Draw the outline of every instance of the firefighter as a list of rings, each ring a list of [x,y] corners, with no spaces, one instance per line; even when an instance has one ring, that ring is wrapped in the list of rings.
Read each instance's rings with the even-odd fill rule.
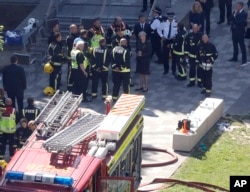
[[[61,82],[62,64],[68,61],[67,60],[63,55],[63,52],[62,37],[60,33],[57,33],[55,36],[56,41],[50,43],[48,50],[48,59],[53,67],[53,71],[50,75],[49,80],[49,86],[53,88],[55,91],[59,89],[60,89]]]
[[[176,36],[173,41],[172,47],[173,51],[173,56],[172,65],[177,66],[178,70],[176,77],[177,80],[186,80],[187,76],[186,68],[185,55],[184,45],[185,43],[186,32],[184,28],[184,24],[182,23],[178,23],[178,27],[177,31],[178,31]]]
[[[27,99],[28,106],[23,109],[22,112],[22,117],[27,119],[28,122],[32,120],[35,120],[36,118],[40,113],[40,109],[36,108],[34,105],[34,99],[31,97]]]
[[[83,94],[83,101],[85,102],[89,102],[91,101],[87,96],[88,76],[88,68],[87,63],[84,63],[84,52],[83,54],[84,46],[84,42],[82,41],[78,41],[76,44],[75,48],[71,51],[71,59],[73,82],[73,90],[72,92],[77,95]]]
[[[202,38],[202,34],[200,33],[199,32],[199,28],[197,24],[194,24],[192,27],[192,32],[187,35],[185,39],[185,53],[188,59],[189,65],[189,82],[187,85],[187,87],[191,87],[195,86],[195,82],[197,82],[197,86],[199,87],[203,87],[202,86],[200,74],[200,69],[196,62],[196,57],[197,49]]]
[[[102,95],[103,101],[108,95],[108,73],[110,58],[110,54],[108,49],[106,46],[106,40],[103,38],[99,40],[99,47],[93,48],[92,57],[91,67],[93,72],[92,81],[92,97],[94,100],[97,96],[98,83],[99,79],[101,79],[102,85]]]
[[[14,154],[16,147],[15,141],[16,123],[16,113],[15,108],[12,107],[12,101],[10,98],[6,98],[5,101],[5,109],[2,111],[2,115],[0,121],[0,160],[4,159],[4,157],[6,149],[7,142],[8,140],[9,146],[9,154],[11,158]]]
[[[120,28],[117,28],[115,31],[115,35],[112,39],[111,43],[111,47],[112,49],[115,48],[115,47],[120,45],[120,41],[123,37],[124,38],[127,40],[127,49],[131,50],[129,39],[125,36]]]
[[[115,31],[116,35],[114,36],[112,41],[111,44],[112,49],[115,48],[115,47],[120,45],[120,41],[123,37],[124,38],[127,40],[127,46],[126,46],[127,48],[130,52],[132,55],[131,50],[130,43],[130,39],[125,35],[123,33],[120,28],[117,28]],[[130,87],[134,87],[134,85],[132,81],[132,80],[131,76],[129,81],[130,83]]]
[[[95,47],[99,47],[99,40],[104,38],[105,36],[104,30],[102,26],[101,27],[101,22],[100,18],[97,18],[94,20],[93,27],[89,29],[88,34],[88,36],[90,40],[90,47],[95,48]]]
[[[164,22],[161,22],[159,27],[157,30],[157,32],[160,38],[162,39],[163,43],[162,54],[162,58],[161,56],[164,66],[164,70],[163,75],[164,75],[168,74],[169,70],[169,54],[171,53],[171,49],[173,41],[177,33],[177,27],[178,23],[177,22],[174,18],[175,18],[175,14],[173,12],[169,12],[163,17],[167,19],[162,21]],[[173,62],[172,65],[172,73],[175,77],[176,73],[176,67]]]
[[[115,102],[118,99],[119,91],[121,84],[123,85],[123,93],[129,94],[130,92],[130,60],[131,54],[127,47],[127,40],[124,38],[123,37],[120,41],[120,46],[115,47],[112,51],[112,65],[113,85],[113,90],[112,97]]]
[[[76,24],[71,24],[69,27],[70,33],[69,31],[69,35],[66,37],[67,53],[67,57],[71,58],[70,57],[70,54],[74,45],[74,43],[73,43],[76,38],[79,37],[78,28]],[[71,63],[72,62],[68,61],[68,65],[67,82],[67,87],[68,91],[72,91],[73,82],[71,74]]]
[[[31,136],[32,132],[32,130],[28,128],[28,122],[26,118],[22,118],[20,121],[20,123],[21,127],[17,128],[15,136],[17,147],[18,149],[22,148],[22,147],[25,143],[27,139]]]
[[[197,50],[197,61],[198,61],[201,68],[201,77],[202,81],[203,89],[200,94],[205,94],[207,98],[208,97],[211,95],[212,85],[212,80],[213,66],[214,62],[218,56],[218,54],[216,48],[209,40],[208,36],[205,33],[202,37],[202,41],[199,46]]]
[[[110,48],[112,40],[115,35],[115,33],[116,29],[120,29],[122,31],[123,35],[125,35],[128,40],[131,34],[131,30],[129,26],[123,22],[122,18],[120,17],[116,17],[114,20],[114,21],[107,30],[106,39],[108,48],[109,46]]]

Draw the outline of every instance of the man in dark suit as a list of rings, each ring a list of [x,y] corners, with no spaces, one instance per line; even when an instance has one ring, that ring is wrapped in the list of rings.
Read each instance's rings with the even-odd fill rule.
[[[246,52],[246,48],[244,40],[245,28],[247,23],[246,22],[247,18],[247,14],[244,9],[244,5],[243,2],[237,2],[235,7],[235,11],[233,12],[231,28],[232,33],[233,49],[233,57],[228,61],[237,61],[238,59],[238,43],[239,45],[241,50],[242,56],[242,61],[241,66],[242,66],[246,65],[247,59]]]
[[[149,0],[143,0],[143,10],[142,8],[141,12],[145,12],[147,9],[147,4],[148,6],[147,1]],[[150,7],[152,7],[154,2],[154,0],[150,0]]]
[[[21,66],[18,65],[18,58],[14,55],[10,57],[11,64],[4,67],[3,72],[3,77],[2,75],[3,81],[3,85],[4,89],[7,93],[8,97],[11,98],[12,102],[12,106],[15,108],[15,102],[17,98],[18,111],[21,112],[22,112],[23,106],[24,90],[26,89],[26,78],[24,70]]]
[[[139,38],[139,36],[138,36],[141,31],[143,31],[147,34],[146,35],[148,41],[151,33],[151,29],[149,24],[147,23],[146,22],[146,18],[145,16],[141,14],[140,16],[139,14],[139,22],[135,24],[134,29],[134,34],[136,38],[136,42],[138,42]]]

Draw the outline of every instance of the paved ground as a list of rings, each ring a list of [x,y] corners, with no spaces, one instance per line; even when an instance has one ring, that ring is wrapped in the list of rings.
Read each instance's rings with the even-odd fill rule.
[[[142,113],[145,118],[143,138],[143,145],[166,149],[172,151],[172,136],[177,125],[177,121],[185,117],[187,113],[194,109],[204,97],[200,93],[200,89],[196,87],[190,88],[186,88],[187,81],[181,82],[175,80],[172,75],[162,76],[163,66],[153,63],[151,65],[151,73],[149,81],[149,92],[145,93],[146,99],[146,104]],[[250,65],[239,68],[235,67],[236,63],[231,63],[226,60],[232,57],[232,47],[230,29],[226,24],[219,25],[215,24],[218,18],[218,8],[214,6],[211,16],[211,40],[216,46],[219,52],[219,56],[215,63],[213,81],[213,88],[212,97],[224,99],[224,113],[237,113],[242,112],[246,113],[250,112],[250,105],[248,101],[250,76]],[[37,99],[37,103],[41,108],[50,99],[43,96],[42,91],[48,82],[48,76],[40,72],[42,68],[37,67],[35,73],[28,77],[28,88],[25,94],[25,98],[31,96]],[[156,177],[170,177],[186,159],[189,154],[185,153],[176,152],[180,161],[170,166],[156,168],[145,168],[142,172],[143,182],[148,181]],[[173,5],[170,10],[182,14],[187,13],[194,1],[188,0],[172,0]],[[105,111],[103,102],[99,96],[94,102],[81,105],[86,110],[91,110],[102,113]],[[150,153],[144,153],[143,162],[153,162],[170,159],[169,157],[162,154]],[[63,85],[65,82],[66,74],[64,72],[63,77]],[[137,78],[133,73],[133,80],[137,83]],[[136,92],[132,89],[132,94],[140,94],[142,93]],[[134,56],[131,64],[135,63]]]

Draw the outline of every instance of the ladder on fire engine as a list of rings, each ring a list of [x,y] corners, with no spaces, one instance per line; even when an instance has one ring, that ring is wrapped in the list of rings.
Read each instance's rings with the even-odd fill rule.
[[[82,141],[92,133],[94,132],[99,125],[103,120],[105,116],[104,115],[96,114],[87,114],[82,117],[75,123],[61,131],[57,133],[53,136],[51,137],[43,143],[44,148],[49,152],[56,153],[70,153],[73,147]]]
[[[67,91],[66,93],[60,93],[58,90],[55,95],[54,95],[41,113],[36,119],[35,122],[39,123],[37,129],[37,137],[46,139],[52,136],[57,132],[58,132],[65,127],[67,123],[75,112],[80,104],[82,100],[82,94],[80,95],[75,95],[70,92]]]

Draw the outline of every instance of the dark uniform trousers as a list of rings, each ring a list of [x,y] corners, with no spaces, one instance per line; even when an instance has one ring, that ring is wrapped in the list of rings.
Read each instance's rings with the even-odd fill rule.
[[[200,87],[201,85],[201,70],[202,70],[200,66],[197,63],[196,59],[192,57],[188,57],[189,59],[189,66],[190,64],[189,71],[189,80],[191,84],[195,84],[196,80],[198,84]]]
[[[73,82],[72,71],[71,62],[68,63],[68,67],[67,82],[67,90],[72,92],[73,86]]]
[[[55,91],[59,89],[60,89],[61,81],[62,66],[53,65],[54,70],[53,71],[50,75],[49,78],[49,84],[50,84],[49,86],[53,88]]]
[[[147,1],[149,0],[143,0],[143,8],[146,9],[147,9],[148,2]],[[150,0],[150,6],[151,8],[154,2],[154,0]]]
[[[130,72],[121,72],[113,71],[112,75],[113,79],[113,93],[112,95],[114,99],[117,99],[119,94],[119,90],[121,85],[123,86],[123,93],[128,94],[130,93]]]
[[[17,99],[18,111],[20,113],[22,112],[23,106],[24,92],[23,90],[19,90],[19,91],[14,90],[12,91],[7,91],[7,94],[10,99],[11,97],[12,102],[12,106],[15,108],[16,99]]]
[[[162,57],[161,57],[163,62],[164,68],[164,72],[167,73],[169,72],[169,57],[170,51],[172,55],[172,52],[170,47],[172,42],[171,40],[164,40],[163,42]],[[173,61],[172,64],[171,69],[173,74],[177,73],[176,72],[176,66]]]
[[[4,155],[6,150],[7,140],[9,144],[9,155],[12,157],[14,154],[16,147],[15,133],[6,133],[0,132],[0,160],[3,159],[4,159]]]
[[[204,70],[201,66],[200,69],[201,69],[201,73],[203,88],[206,92],[207,93],[211,93],[212,87],[212,76],[213,70],[212,68],[208,70]]]
[[[72,69],[73,83],[74,81],[73,85],[73,89],[72,90],[73,94],[74,94],[78,95],[83,94],[83,99],[86,99],[87,97],[88,78],[84,76],[83,72],[78,69]]]
[[[151,57],[153,57],[154,53],[156,53],[158,60],[159,61],[161,62],[162,61],[161,54],[161,38],[157,33],[155,30],[151,35],[151,40],[152,48]]]
[[[247,60],[246,52],[246,48],[244,38],[244,33],[239,32],[239,31],[236,30],[238,29],[234,29],[233,31],[232,29],[232,33],[233,49],[234,49],[233,52],[233,58],[237,59],[238,57],[238,44],[239,44],[242,54],[242,63],[245,63]]]
[[[179,80],[185,80],[187,77],[186,64],[184,59],[184,55],[179,55],[173,54],[173,65],[177,66],[178,70],[177,77]]]
[[[227,21],[229,22],[233,19],[231,18],[232,16],[232,0],[219,0],[220,17],[220,21],[224,21],[223,22],[225,21],[225,6],[227,11],[226,17],[227,15]]]
[[[92,77],[92,96],[97,96],[97,92],[99,81],[99,79],[101,79],[102,87],[102,97],[105,98],[108,96],[108,71],[101,71],[99,72],[95,70],[93,70]]]

